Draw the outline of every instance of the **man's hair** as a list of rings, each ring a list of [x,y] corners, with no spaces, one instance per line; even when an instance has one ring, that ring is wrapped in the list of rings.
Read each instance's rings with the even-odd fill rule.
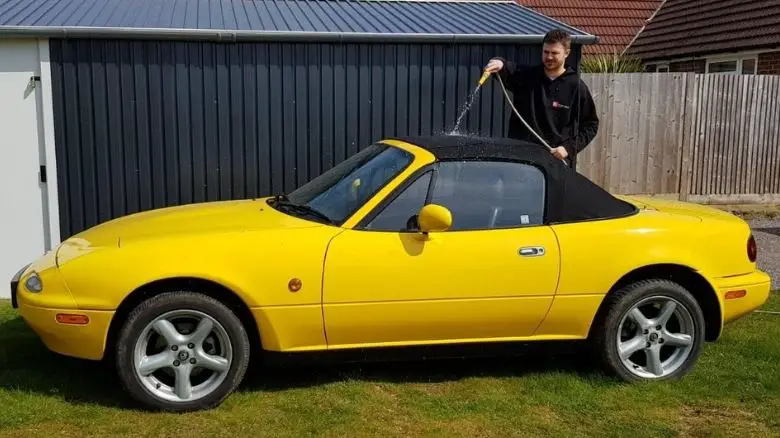
[[[550,43],[561,43],[566,50],[570,49],[571,45],[571,35],[563,29],[553,29],[545,34],[543,41],[543,44]]]

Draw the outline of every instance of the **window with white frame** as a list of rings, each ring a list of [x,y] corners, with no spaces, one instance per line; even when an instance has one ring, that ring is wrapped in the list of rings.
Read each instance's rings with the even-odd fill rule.
[[[742,56],[722,57],[713,57],[707,59],[706,69],[706,73],[725,74],[756,74],[757,62],[757,55],[746,55]]]

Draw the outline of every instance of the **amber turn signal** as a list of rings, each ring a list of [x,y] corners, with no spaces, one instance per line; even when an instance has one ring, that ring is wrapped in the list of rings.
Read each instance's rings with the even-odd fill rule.
[[[725,295],[725,299],[732,299],[741,298],[745,296],[747,291],[743,290],[734,290],[727,292]]]
[[[63,324],[84,325],[89,323],[89,319],[86,315],[70,314],[57,314],[56,317],[57,322]]]

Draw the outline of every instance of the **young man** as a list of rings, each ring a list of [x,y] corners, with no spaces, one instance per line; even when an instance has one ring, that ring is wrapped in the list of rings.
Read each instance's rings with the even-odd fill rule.
[[[599,122],[592,97],[588,88],[575,71],[566,65],[566,60],[570,53],[571,36],[563,30],[553,30],[546,34],[543,41],[542,66],[519,66],[512,62],[499,57],[491,59],[485,69],[493,73],[498,72],[506,87],[513,97],[513,103],[526,122],[552,147],[555,156],[566,161],[571,167],[576,169],[576,157],[593,139],[597,133]],[[540,143],[536,136],[532,134],[512,112],[510,121],[508,137]]]

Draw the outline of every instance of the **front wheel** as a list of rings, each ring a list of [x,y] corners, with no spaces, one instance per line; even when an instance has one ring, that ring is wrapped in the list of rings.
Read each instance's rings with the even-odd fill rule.
[[[121,331],[116,347],[117,369],[122,384],[132,397],[149,407],[173,411],[183,411],[205,409],[217,406],[239,385],[245,374],[249,359],[249,343],[247,333],[237,316],[222,303],[212,298],[192,292],[170,292],[155,296],[144,302],[131,312]]]
[[[598,352],[608,369],[627,381],[660,380],[679,379],[691,370],[698,358],[704,340],[705,322],[701,308],[693,296],[679,284],[667,280],[655,279],[631,284],[618,291],[607,299],[605,316],[595,330],[595,342]]]

